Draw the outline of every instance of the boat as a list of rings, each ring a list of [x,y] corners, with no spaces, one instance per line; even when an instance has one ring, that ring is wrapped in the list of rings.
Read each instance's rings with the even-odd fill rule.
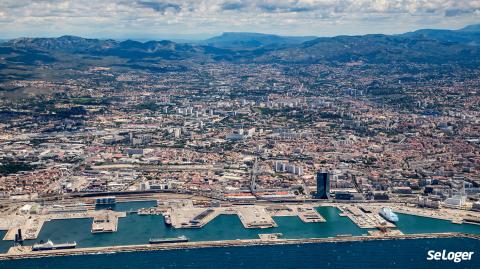
[[[164,214],[164,221],[166,225],[167,226],[171,226],[172,224],[170,215],[166,214]]]
[[[354,235],[350,234],[340,234],[336,235],[336,237],[351,237]]]
[[[391,208],[389,208],[385,207],[381,209],[379,214],[385,219],[393,223],[398,221],[399,220],[398,215],[393,212]]]
[[[187,237],[182,235],[182,236],[171,238],[153,238],[149,239],[149,243],[152,244],[170,243],[188,242],[189,240]]]
[[[57,244],[53,243],[50,239],[46,242],[40,241],[40,243],[37,243],[32,246],[32,250],[35,251],[50,250],[69,249],[75,248],[76,246],[77,245],[75,241],[72,243],[63,243]]]

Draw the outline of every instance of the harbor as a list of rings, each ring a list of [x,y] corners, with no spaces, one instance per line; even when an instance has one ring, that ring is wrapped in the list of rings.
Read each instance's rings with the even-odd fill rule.
[[[57,215],[33,215],[26,224],[43,220],[41,227],[37,228],[35,236],[23,237],[23,247],[17,247],[15,251],[24,253],[33,245],[41,240],[51,240],[55,243],[76,242],[76,249],[95,248],[99,247],[106,248],[110,247],[148,244],[150,239],[177,239],[183,236],[188,239],[188,243],[246,240],[277,241],[316,238],[364,238],[368,237],[385,238],[418,234],[447,233],[480,234],[480,226],[466,223],[462,224],[455,223],[452,219],[427,217],[411,214],[417,212],[412,209],[406,214],[396,211],[394,203],[390,205],[398,216],[398,222],[389,222],[378,213],[388,204],[336,204],[332,203],[229,205],[206,206],[182,200],[160,202],[154,201],[134,201],[116,204],[109,209],[98,208],[81,213]],[[27,226],[14,225],[0,236],[11,240],[0,240],[0,252],[6,253],[13,246],[16,232],[20,229],[29,231]],[[162,242],[162,245],[177,244],[172,242]],[[451,215],[457,217],[460,213]]]

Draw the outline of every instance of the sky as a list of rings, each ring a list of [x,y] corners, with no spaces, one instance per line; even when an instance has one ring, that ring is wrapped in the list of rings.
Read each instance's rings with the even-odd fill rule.
[[[64,35],[73,35],[93,38],[136,39],[140,40],[155,39],[201,39],[227,32],[255,32],[299,36],[309,35],[320,36],[351,35],[373,33],[396,34],[425,28],[458,29],[466,25],[480,23],[480,0],[243,0],[68,0],[0,0],[0,40],[19,37],[54,37]]]

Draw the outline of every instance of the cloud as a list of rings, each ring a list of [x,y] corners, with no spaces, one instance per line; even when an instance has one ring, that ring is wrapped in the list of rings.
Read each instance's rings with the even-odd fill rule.
[[[469,9],[452,8],[450,9],[445,10],[445,15],[446,17],[450,17],[459,16],[464,14],[475,13],[476,11],[480,11],[480,9],[477,10]]]
[[[44,35],[49,36],[65,34],[96,36],[107,35],[111,36],[160,35],[164,33],[219,33],[225,31],[248,31],[295,35],[309,34],[320,35],[372,33],[381,32],[385,33],[398,32],[430,27],[454,28],[480,21],[480,0],[104,0],[100,1],[84,0],[0,0],[0,36]]]
[[[181,10],[181,6],[179,4],[162,2],[148,1],[137,1],[137,4],[140,6],[153,9],[153,10],[161,13],[165,13],[168,10],[173,10],[174,12],[178,12]]]
[[[222,10],[227,10],[225,11],[232,10],[240,10],[245,9],[248,5],[247,3],[241,2],[224,2],[226,3],[221,3],[221,5],[220,5]]]

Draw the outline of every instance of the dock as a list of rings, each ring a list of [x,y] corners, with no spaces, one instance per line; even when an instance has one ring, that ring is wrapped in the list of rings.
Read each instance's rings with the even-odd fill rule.
[[[168,210],[166,214],[170,216],[171,220],[171,223],[174,228],[201,228],[216,217],[221,214],[226,214],[226,210],[222,208],[214,208],[216,209],[208,208],[189,207],[177,208],[173,207]]]
[[[211,208],[195,207],[187,207],[177,208],[173,207],[166,212],[170,216],[172,225],[175,228],[201,228],[216,217],[222,214],[227,214],[229,215],[236,214],[239,218],[245,228],[266,228],[277,227],[277,225],[270,214],[267,211],[264,206],[259,206],[250,205],[246,206],[224,207]]]
[[[375,208],[370,208],[364,205],[361,208],[355,205],[345,205],[337,207],[342,211],[341,216],[345,216],[349,218],[359,227],[365,229],[373,229],[379,227],[392,228],[396,228],[395,224],[387,221],[379,215],[379,209]]]
[[[278,226],[270,214],[266,211],[265,207],[259,206],[242,206],[237,208],[237,213],[242,223],[245,228],[269,228]]]
[[[306,223],[321,222],[327,222],[315,208],[315,205],[307,204],[288,204],[286,205],[275,205],[266,207],[266,209],[271,216],[274,217],[297,216],[304,222]]]
[[[313,207],[308,205],[300,205],[296,206],[290,206],[296,214],[303,222],[308,223],[322,222],[326,222],[325,218]]]
[[[3,240],[9,240],[13,241],[18,230],[21,229],[23,233],[23,240],[32,240],[37,239],[40,232],[45,222],[52,221],[50,220],[71,219],[86,218],[99,219],[105,216],[107,210],[98,210],[94,211],[90,211],[75,213],[53,214],[37,215],[33,218],[18,218],[14,224],[15,225],[10,226],[5,235]],[[114,222],[118,222],[118,218],[127,216],[125,212],[108,211],[112,218],[115,218]],[[116,231],[116,228],[113,230]]]
[[[116,232],[118,228],[118,221],[119,217],[125,217],[127,213],[123,212],[118,212],[106,210],[103,210],[98,213],[100,214],[95,215],[93,219],[92,224],[91,233],[95,233]]]
[[[163,208],[156,207],[152,207],[150,208],[141,208],[136,211],[137,214],[140,215],[161,215],[167,211]]]
[[[15,238],[15,234],[17,233],[18,229],[21,229],[23,233],[23,239],[26,240],[36,239],[38,236],[44,223],[46,220],[42,218],[38,219],[28,219],[23,223],[18,226],[9,228],[7,232],[4,237],[3,240],[14,240]]]

